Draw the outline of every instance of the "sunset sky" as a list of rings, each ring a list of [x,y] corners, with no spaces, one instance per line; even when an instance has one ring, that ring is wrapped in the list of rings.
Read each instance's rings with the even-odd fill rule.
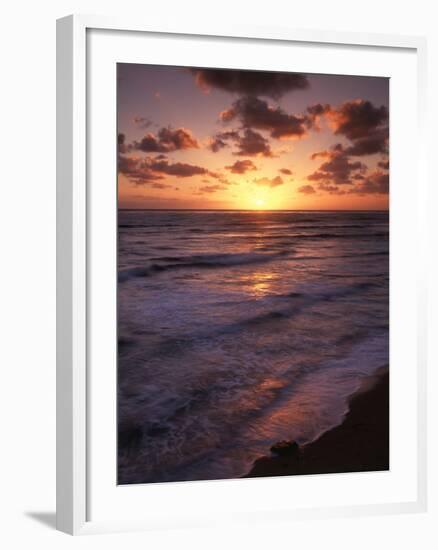
[[[389,160],[388,155],[389,120],[388,116],[389,80],[385,78],[203,69],[126,64],[118,64],[119,208],[204,209],[388,209]]]

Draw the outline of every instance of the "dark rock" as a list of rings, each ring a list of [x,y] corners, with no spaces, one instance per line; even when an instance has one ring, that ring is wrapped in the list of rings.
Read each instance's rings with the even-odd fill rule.
[[[283,440],[275,444],[270,448],[271,452],[279,456],[292,456],[298,454],[299,450],[298,444],[294,441],[287,441]]]

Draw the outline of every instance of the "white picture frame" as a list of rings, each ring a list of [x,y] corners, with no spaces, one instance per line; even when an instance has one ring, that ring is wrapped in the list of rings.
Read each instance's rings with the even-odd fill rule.
[[[90,416],[96,396],[91,384],[91,337],[89,321],[92,283],[89,270],[92,248],[89,241],[96,210],[90,207],[89,130],[90,113],[88,104],[91,66],[88,60],[90,42],[86,36],[91,30],[142,35],[170,36],[184,41],[194,37],[225,40],[264,41],[273,44],[316,44],[320,47],[362,47],[374,50],[408,52],[415,56],[416,79],[414,84],[418,105],[414,118],[417,125],[418,146],[411,167],[415,172],[415,211],[419,226],[412,238],[417,247],[418,261],[411,275],[417,279],[416,295],[409,305],[416,311],[415,332],[409,335],[416,358],[412,399],[415,408],[415,464],[412,468],[416,486],[409,491],[415,496],[398,500],[390,498],[376,503],[353,503],[327,507],[322,501],[310,506],[282,505],[271,515],[257,506],[233,517],[239,521],[259,521],[263,518],[290,518],[343,516],[422,511],[426,509],[426,304],[424,237],[426,229],[426,191],[424,127],[425,113],[425,66],[426,44],[423,38],[383,35],[338,33],[321,31],[303,31],[285,28],[181,28],[175,23],[156,29],[138,21],[75,15],[58,20],[57,25],[57,529],[72,534],[82,534],[111,531],[192,525],[203,525],[233,520],[230,516],[218,510],[212,518],[201,516],[197,510],[190,512],[191,503],[187,500],[187,508],[179,519],[177,512],[166,514],[158,507],[152,520],[146,510],[141,517],[120,516],[109,513],[95,520],[90,514],[90,490],[92,471]],[[229,481],[197,483],[194,493],[205,495],[212,491],[224,498],[231,489],[235,493],[246,490]],[[176,498],[187,499],[181,484],[159,484],[154,487],[154,497],[159,502],[160,494],[168,498],[171,490],[180,495]],[[278,487],[278,480],[245,480],[249,498],[254,495],[254,483],[258,484],[256,493]],[[400,401],[392,389],[391,398],[395,397],[395,407]],[[135,487],[137,494],[145,490],[144,486]],[[333,488],[333,475],[327,487]]]

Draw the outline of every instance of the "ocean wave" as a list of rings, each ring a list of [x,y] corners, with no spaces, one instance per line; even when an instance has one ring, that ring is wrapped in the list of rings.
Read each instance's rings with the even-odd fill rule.
[[[143,277],[149,277],[166,271],[195,268],[202,269],[212,269],[266,263],[280,258],[290,254],[290,251],[287,252],[284,251],[271,254],[249,253],[223,254],[211,254],[175,257],[161,257],[155,258],[155,261],[144,267],[135,267],[120,271],[118,275],[118,282],[124,282],[132,278]]]

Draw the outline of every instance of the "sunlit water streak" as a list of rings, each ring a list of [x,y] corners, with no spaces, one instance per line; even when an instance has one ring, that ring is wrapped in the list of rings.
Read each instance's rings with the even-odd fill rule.
[[[303,445],[342,421],[348,397],[356,390],[362,378],[388,362],[388,214],[383,212],[225,212],[121,211],[119,215],[119,264],[118,307],[119,353],[118,358],[119,484],[238,477],[248,472],[254,459],[268,452],[271,444],[281,439],[295,439]]]

